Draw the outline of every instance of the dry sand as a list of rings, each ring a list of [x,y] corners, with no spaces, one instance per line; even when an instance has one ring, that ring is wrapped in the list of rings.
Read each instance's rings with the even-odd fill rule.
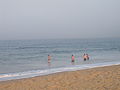
[[[49,75],[36,77],[32,78],[24,79],[17,80],[5,81],[0,82],[0,90],[120,90],[120,65],[115,65],[117,66],[110,66],[99,68],[90,69],[77,71],[67,72],[60,73]]]

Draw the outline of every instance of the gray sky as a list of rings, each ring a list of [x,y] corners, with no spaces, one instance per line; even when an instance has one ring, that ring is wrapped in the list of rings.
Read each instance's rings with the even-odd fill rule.
[[[0,39],[34,39],[61,38],[85,38],[104,37],[120,37],[120,0],[0,0]]]

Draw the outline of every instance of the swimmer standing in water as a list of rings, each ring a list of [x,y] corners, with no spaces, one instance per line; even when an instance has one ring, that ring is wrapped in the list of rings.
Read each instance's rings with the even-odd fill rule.
[[[75,58],[73,54],[71,58],[73,60],[70,62],[74,62],[75,60]]]
[[[84,61],[88,60],[87,59],[87,57],[85,53],[83,56]]]
[[[50,63],[51,59],[51,57],[52,56],[48,55],[48,63]]]
[[[89,60],[89,55],[87,53],[86,56],[87,60]]]
[[[84,54],[83,57],[84,61],[89,60],[89,55],[88,54]]]

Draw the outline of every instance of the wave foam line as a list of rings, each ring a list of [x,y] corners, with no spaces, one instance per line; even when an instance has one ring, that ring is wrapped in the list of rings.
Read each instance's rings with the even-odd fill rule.
[[[28,78],[38,76],[51,74],[61,72],[69,71],[73,71],[87,69],[99,67],[109,66],[114,65],[120,65],[120,62],[108,62],[104,63],[92,64],[79,65],[77,65],[66,67],[58,68],[54,68],[43,70],[35,70],[24,72],[14,73],[4,74],[0,74],[0,81],[3,81],[17,79]]]

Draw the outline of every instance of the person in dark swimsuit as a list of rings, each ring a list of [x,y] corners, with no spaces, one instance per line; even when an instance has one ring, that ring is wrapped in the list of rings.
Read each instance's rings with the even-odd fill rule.
[[[87,57],[85,53],[83,56],[84,61],[88,60],[87,59]]]
[[[87,60],[89,60],[89,55],[87,53],[86,56]]]

